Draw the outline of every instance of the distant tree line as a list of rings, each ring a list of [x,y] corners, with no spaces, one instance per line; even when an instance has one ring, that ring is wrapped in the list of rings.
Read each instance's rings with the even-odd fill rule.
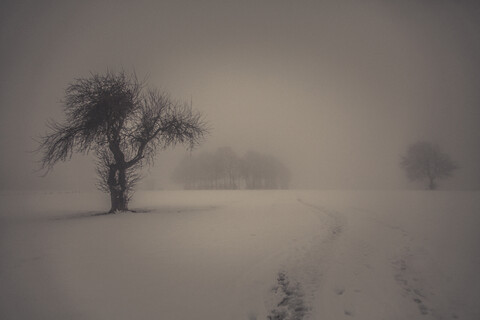
[[[213,152],[204,152],[196,156],[186,156],[178,165],[173,174],[173,181],[183,184],[184,189],[288,189],[291,178],[290,170],[279,160],[273,156],[251,151],[247,152],[243,157],[239,157],[230,147],[222,147]]]

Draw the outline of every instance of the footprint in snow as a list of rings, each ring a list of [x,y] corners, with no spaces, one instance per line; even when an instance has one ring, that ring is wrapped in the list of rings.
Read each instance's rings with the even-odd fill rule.
[[[345,288],[341,287],[339,287],[334,290],[337,295],[341,295],[345,292]]]

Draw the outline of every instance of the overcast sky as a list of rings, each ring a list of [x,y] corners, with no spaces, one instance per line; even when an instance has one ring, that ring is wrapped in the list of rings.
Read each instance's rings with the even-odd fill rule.
[[[2,1],[0,7],[1,40],[0,61],[0,123],[0,187],[5,188],[94,188],[94,170],[87,158],[75,157],[68,163],[60,165],[44,179],[35,171],[34,137],[45,133],[45,123],[49,118],[62,119],[62,100],[67,84],[75,78],[108,69],[134,71],[142,78],[146,76],[150,85],[171,93],[173,97],[193,102],[193,106],[205,115],[213,130],[202,148],[210,149],[228,145],[240,154],[251,149],[276,155],[291,168],[294,186],[304,188],[403,188],[420,186],[408,183],[398,164],[408,144],[420,140],[436,141],[461,167],[451,180],[440,185],[450,188],[480,188],[480,7],[472,1],[239,1],[156,1]],[[175,161],[185,153],[180,146],[177,151],[160,154],[151,175],[165,180]]]

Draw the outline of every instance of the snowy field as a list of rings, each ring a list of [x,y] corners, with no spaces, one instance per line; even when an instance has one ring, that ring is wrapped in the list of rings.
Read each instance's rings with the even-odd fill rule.
[[[0,198],[0,319],[246,319],[369,319],[480,319],[480,192],[374,191],[166,191],[137,193],[130,207],[138,212],[113,215],[98,215],[109,206],[107,197],[101,194],[71,193],[3,193]]]

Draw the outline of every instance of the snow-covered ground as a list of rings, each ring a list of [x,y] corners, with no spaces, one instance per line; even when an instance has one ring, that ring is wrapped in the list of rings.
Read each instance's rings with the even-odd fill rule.
[[[138,193],[130,205],[139,212],[113,215],[97,215],[108,208],[108,199],[101,194],[71,193],[2,193],[0,200],[0,319],[269,319],[423,319],[480,319],[480,192],[372,191],[167,191]]]

